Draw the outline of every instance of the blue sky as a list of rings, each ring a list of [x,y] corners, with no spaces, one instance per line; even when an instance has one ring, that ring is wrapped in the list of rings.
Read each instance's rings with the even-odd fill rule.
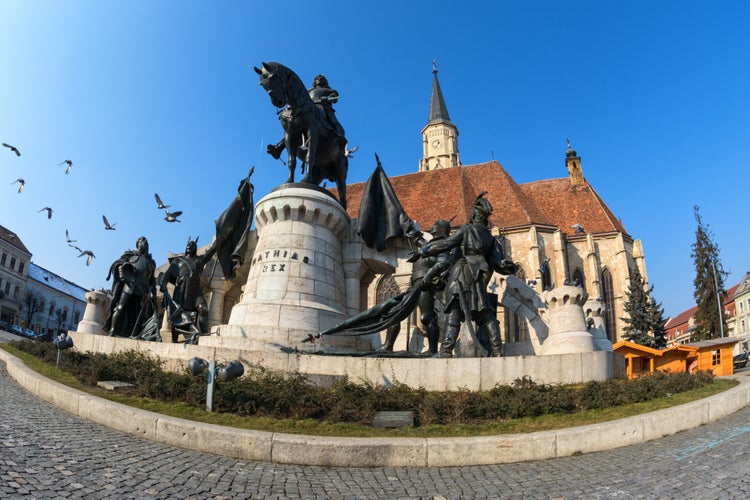
[[[461,158],[465,165],[497,159],[518,183],[567,176],[564,160],[567,136],[581,157],[584,174],[634,238],[642,239],[654,296],[671,316],[693,305],[694,268],[689,254],[696,227],[692,208],[696,203],[713,233],[731,287],[750,269],[744,192],[750,184],[750,64],[750,3],[738,1],[499,1],[329,2],[61,1],[3,1],[0,22],[0,140],[19,147],[22,157],[0,149],[0,224],[18,233],[33,254],[33,261],[87,288],[110,287],[105,280],[109,265],[141,235],[148,236],[156,262],[164,262],[168,252],[182,252],[189,235],[207,244],[213,235],[213,222],[233,197],[239,181],[253,164],[256,201],[286,179],[286,168],[265,153],[265,145],[282,137],[274,109],[251,67],[275,60],[293,68],[308,85],[321,72],[341,94],[336,113],[358,151],[350,162],[349,182],[365,181],[374,168],[374,153],[378,153],[389,176],[416,172],[421,153],[421,128],[426,124],[432,78],[432,59],[437,61],[440,81],[452,121],[458,126]],[[180,223],[168,224],[154,202],[155,191],[175,210],[185,210]],[[91,249],[97,257],[89,267],[65,241],[66,228],[81,248]],[[75,163],[68,176],[58,164],[69,157]],[[101,214],[117,225],[115,231],[104,231]],[[16,194],[18,176],[27,180],[23,194]],[[37,211],[46,206],[54,208],[52,220]]]

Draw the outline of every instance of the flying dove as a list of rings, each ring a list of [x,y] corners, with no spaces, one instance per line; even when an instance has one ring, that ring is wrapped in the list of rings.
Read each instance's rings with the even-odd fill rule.
[[[105,230],[115,230],[115,225],[116,227],[117,223],[113,224],[110,224],[105,215],[103,215],[102,218],[103,221],[105,226]]]
[[[158,206],[156,207],[159,209],[166,209],[170,207],[172,205],[164,205],[158,193],[155,193],[154,196]]]
[[[96,257],[95,256],[93,252],[89,250],[84,250],[83,252],[82,250],[78,257],[81,257],[85,255],[87,256],[86,263],[87,267],[91,263],[92,259]]]
[[[72,167],[73,163],[70,159],[66,159],[57,166],[59,166],[65,164],[67,164],[66,171],[65,169],[65,174],[69,174],[70,171]]]
[[[23,191],[25,184],[25,180],[22,178],[18,178],[17,180],[11,183],[11,185],[17,183],[19,184],[18,193],[20,193]]]
[[[181,221],[177,219],[183,212],[182,211],[178,211],[171,213],[170,213],[168,209],[165,209],[166,215],[164,219],[168,222],[181,222]]]
[[[20,157],[21,156],[20,152],[17,148],[13,146],[3,142],[2,144],[4,147],[8,148],[18,156]]]
[[[52,215],[53,209],[49,207],[44,207],[37,212],[47,211],[47,215],[48,219],[51,219]]]

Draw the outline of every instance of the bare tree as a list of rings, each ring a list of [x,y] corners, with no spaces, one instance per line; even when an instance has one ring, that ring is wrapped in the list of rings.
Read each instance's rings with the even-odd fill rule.
[[[55,318],[57,322],[57,329],[58,333],[64,320],[66,311],[64,311],[60,308],[55,309]]]
[[[31,289],[27,289],[24,300],[24,304],[26,316],[26,324],[28,328],[31,328],[32,321],[33,317],[36,312],[40,311],[43,305],[43,298],[39,292],[35,290]]]

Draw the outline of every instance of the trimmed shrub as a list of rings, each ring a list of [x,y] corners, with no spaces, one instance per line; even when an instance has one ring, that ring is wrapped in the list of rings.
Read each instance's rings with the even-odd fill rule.
[[[316,388],[304,375],[297,373],[276,373],[260,368],[254,368],[246,371],[244,376],[232,382],[216,384],[214,394],[214,411],[281,418],[304,419],[370,424],[377,411],[414,411],[418,426],[484,423],[501,420],[605,408],[651,400],[708,385],[715,381],[712,372],[700,372],[696,374],[658,372],[631,380],[614,379],[575,385],[538,384],[528,377],[519,378],[509,385],[498,385],[488,391],[429,392],[423,389],[412,389],[402,384],[387,387],[368,384],[355,384],[345,378],[337,382],[329,389]],[[82,353],[72,350],[63,352],[62,369],[71,373],[84,384],[93,385],[102,380],[117,380],[134,384],[137,396],[201,407],[206,403],[206,375],[192,376],[186,368],[184,373],[163,372],[163,361],[142,352],[127,351],[114,354]],[[56,364],[56,348],[51,344],[24,340],[13,342],[14,346],[51,364]]]

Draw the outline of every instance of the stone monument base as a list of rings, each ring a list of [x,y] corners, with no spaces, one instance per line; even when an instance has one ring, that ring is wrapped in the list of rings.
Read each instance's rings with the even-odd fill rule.
[[[570,384],[604,380],[614,377],[625,377],[624,357],[608,351],[601,351],[543,356],[513,356],[493,358],[386,358],[359,356],[322,355],[284,352],[280,349],[272,350],[270,343],[260,344],[265,351],[248,348],[247,339],[214,336],[200,337],[198,345],[159,343],[75,332],[70,332],[77,350],[106,353],[134,350],[150,353],[165,361],[165,369],[184,374],[189,359],[195,356],[224,363],[234,360],[240,360],[248,370],[254,367],[260,367],[277,372],[305,374],[314,384],[327,386],[346,377],[352,382],[388,386],[398,383],[415,389],[420,388],[430,391],[489,390],[499,384],[511,384],[519,378],[527,377],[539,383],[554,384]]]
[[[313,351],[327,353],[360,353],[372,351],[371,342],[358,337],[348,337],[328,335],[313,342],[304,342],[310,333],[309,329],[282,327],[264,327],[258,326],[250,327],[238,325],[222,325],[214,328],[211,336],[201,337],[199,341],[200,345],[213,346],[230,346],[237,349],[266,352],[280,352]]]
[[[310,348],[310,344],[302,345],[302,340],[308,336],[332,327],[345,319],[347,310],[345,277],[342,260],[342,241],[346,238],[350,220],[338,201],[320,187],[301,184],[284,184],[257,202],[255,222],[258,238],[246,284],[239,302],[233,307],[227,323],[214,328],[213,332],[223,337],[233,337],[255,342],[268,342],[293,348]],[[342,337],[321,342],[314,348],[350,351],[371,350],[369,343],[365,344],[354,339]]]
[[[544,356],[557,354],[590,352],[596,350],[596,347],[593,336],[584,330],[579,332],[566,332],[557,334],[549,337],[539,349],[538,354]]]

